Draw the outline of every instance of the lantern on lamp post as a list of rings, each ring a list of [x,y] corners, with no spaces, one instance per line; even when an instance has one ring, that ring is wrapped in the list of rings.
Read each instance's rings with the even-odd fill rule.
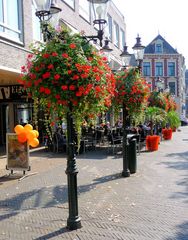
[[[131,54],[129,54],[127,49],[129,48],[126,46],[126,43],[123,48],[123,51],[120,55],[120,56],[122,60],[122,69],[126,69],[130,64],[131,56]]]
[[[50,32],[48,29],[48,24],[50,23],[54,26],[56,26],[58,22],[59,18],[59,13],[61,12],[61,8],[57,6],[55,0],[35,0],[37,8],[35,15],[36,13],[36,15],[39,19],[41,27],[41,31],[43,35],[43,38],[44,42],[45,42],[51,39],[51,37],[52,37]]]
[[[86,39],[96,41],[98,38],[99,42],[99,45],[102,47],[103,44],[102,43],[104,32],[104,27],[107,22],[106,19],[107,9],[109,0],[88,0],[88,2],[90,2],[94,17],[93,23],[94,25],[98,25],[97,35],[85,36]]]
[[[141,37],[140,39],[139,34],[136,39],[136,43],[133,47],[132,50],[133,48],[135,58],[137,62],[137,66],[138,66],[140,73],[142,69],[142,65],[144,56],[145,45],[144,47],[141,43]]]

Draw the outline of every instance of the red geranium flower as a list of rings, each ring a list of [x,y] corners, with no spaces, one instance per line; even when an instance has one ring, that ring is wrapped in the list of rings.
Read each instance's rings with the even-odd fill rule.
[[[73,43],[72,43],[68,46],[72,49],[75,49],[76,47],[77,46]]]

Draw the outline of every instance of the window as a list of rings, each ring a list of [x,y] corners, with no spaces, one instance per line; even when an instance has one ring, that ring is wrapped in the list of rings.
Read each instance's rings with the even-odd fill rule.
[[[120,31],[120,48],[123,52],[123,50],[125,43],[125,33],[121,28]]]
[[[109,36],[107,36],[111,41],[112,39],[112,18],[108,13],[107,18],[108,26],[106,27],[108,27],[107,31],[107,35]]]
[[[79,0],[79,14],[85,19],[89,22],[90,22],[90,16],[89,11],[90,13],[89,1],[87,0]]]
[[[158,44],[155,45],[155,52],[158,53],[162,53],[162,45],[158,43]]]
[[[74,9],[75,7],[75,0],[63,0],[64,2],[72,8]]]
[[[37,40],[40,41],[42,37],[41,36],[40,22],[38,18],[35,14],[36,10],[36,6],[35,1],[32,1],[32,18],[33,34],[33,39],[37,41]]]
[[[117,23],[115,21],[114,23],[114,32],[115,30],[114,39],[114,43],[118,48],[119,46],[119,27]]]
[[[175,76],[175,62],[168,62],[168,76]]]
[[[150,76],[151,74],[151,67],[150,62],[143,62],[143,75],[146,76]]]
[[[23,33],[22,27],[23,29],[22,22],[22,1],[20,0],[0,0],[0,35],[4,37],[8,38],[13,41],[16,41],[23,42]]]
[[[163,63],[161,62],[156,62],[155,69],[155,76],[163,76]]]
[[[169,82],[169,84],[170,94],[175,95],[176,95],[176,86],[175,82]]]

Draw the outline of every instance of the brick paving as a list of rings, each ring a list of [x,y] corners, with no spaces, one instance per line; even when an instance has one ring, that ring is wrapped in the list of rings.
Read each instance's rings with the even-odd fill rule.
[[[77,165],[79,170],[78,179],[78,190],[79,212],[82,222],[82,228],[74,231],[69,231],[65,228],[68,215],[67,192],[67,183],[65,171],[66,167],[66,158],[64,154],[54,154],[46,152],[42,150],[31,153],[31,173],[36,173],[19,181],[19,174],[15,175],[15,179],[3,176],[9,172],[4,169],[5,159],[2,155],[0,159],[0,240],[41,240],[50,239],[83,240],[182,240],[188,240],[188,127],[181,127],[179,132],[175,132],[171,141],[162,141],[159,146],[159,150],[155,152],[141,152],[137,159],[138,165],[137,173],[128,178],[121,177],[122,165],[122,156],[117,156],[109,155],[105,149],[90,151],[77,157]]]

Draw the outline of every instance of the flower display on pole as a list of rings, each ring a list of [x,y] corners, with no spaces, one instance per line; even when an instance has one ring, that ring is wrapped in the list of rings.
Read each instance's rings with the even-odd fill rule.
[[[39,99],[40,104],[44,105],[48,110],[51,113],[57,112],[58,116],[63,117],[69,111],[71,105],[71,110],[74,114],[75,118],[83,118],[87,115],[92,114],[96,115],[105,110],[111,105],[111,100],[114,94],[115,84],[115,80],[113,74],[107,64],[107,60],[92,46],[83,38],[78,34],[71,34],[67,31],[62,30],[54,32],[54,35],[52,39],[45,43],[41,43],[33,48],[33,54],[28,55],[26,66],[22,66],[22,77],[19,81],[24,86],[31,97]]]
[[[174,110],[173,111],[177,110],[176,109],[176,103],[173,98],[170,94],[165,92],[161,92],[153,91],[150,95],[148,100],[149,104],[149,106],[153,107],[153,106],[161,108],[166,111],[166,112]]]
[[[120,107],[120,109],[124,103],[125,106],[127,111],[129,116],[130,116],[135,113],[138,113],[142,111],[144,106],[146,106],[150,90],[149,85],[144,78],[141,77],[139,72],[137,68],[131,68],[116,73],[116,82],[115,101],[115,105]]]

